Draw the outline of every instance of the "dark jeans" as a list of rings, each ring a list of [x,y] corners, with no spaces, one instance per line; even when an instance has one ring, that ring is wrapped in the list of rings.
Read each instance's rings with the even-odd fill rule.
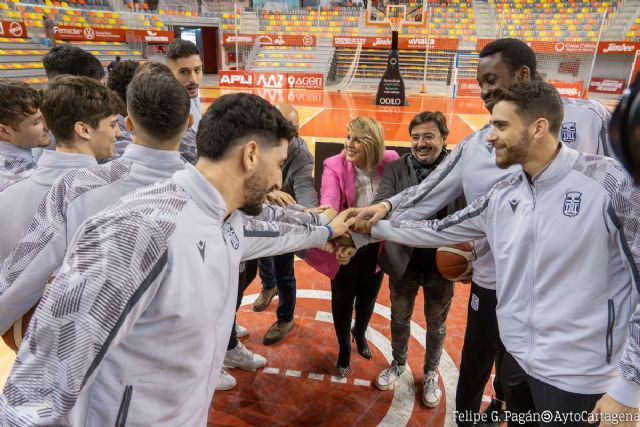
[[[580,394],[564,391],[551,385],[527,375],[512,355],[506,352],[502,364],[501,373],[507,407],[511,414],[521,414],[524,419],[527,412],[541,414],[548,409],[553,415],[557,413],[564,414],[572,413],[577,415],[582,412],[590,413],[602,394]],[[534,425],[553,426],[588,426],[586,420],[553,420],[549,422],[518,424],[514,415],[509,421],[510,426]]]
[[[456,393],[456,409],[461,412],[466,411],[475,413],[479,411],[485,386],[490,377],[492,368],[495,360],[496,366],[496,373],[493,384],[497,399],[504,400],[502,388],[500,381],[501,375],[500,370],[504,348],[499,336],[496,312],[496,291],[483,288],[472,282],[465,336],[462,350],[460,370]],[[459,421],[458,425],[465,425]]]
[[[236,306],[236,313],[241,304],[244,292],[251,282],[252,282],[256,275],[258,260],[252,260],[241,263],[238,281],[238,294]],[[234,321],[227,350],[232,350],[237,346],[238,340],[235,327],[236,323],[235,316]]]
[[[427,324],[426,345],[424,364],[424,373],[437,370],[444,345],[446,334],[446,320],[454,293],[454,284],[444,278],[437,272],[423,273],[411,270],[407,270],[401,279],[390,278],[391,320],[391,330],[393,354],[394,359],[400,364],[406,364],[410,331],[410,324],[416,298],[419,288],[423,287],[424,299],[424,312]]]
[[[364,336],[373,312],[376,300],[381,284],[383,275],[383,271],[376,271],[379,244],[372,244],[360,249],[347,265],[341,266],[335,278],[331,281],[332,299],[332,312],[336,334],[339,346],[338,364],[343,367],[349,366],[351,346],[350,339],[350,333],[352,314],[355,301],[355,316],[354,335],[359,336]]]
[[[259,259],[259,274],[262,281],[263,289],[272,289],[277,286],[278,292],[278,307],[276,312],[278,321],[283,322],[289,322],[293,320],[296,300],[296,281],[294,273],[294,253],[288,253],[281,255]]]

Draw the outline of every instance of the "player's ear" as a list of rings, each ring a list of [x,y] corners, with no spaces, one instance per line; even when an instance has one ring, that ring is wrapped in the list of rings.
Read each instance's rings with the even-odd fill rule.
[[[540,118],[533,122],[533,132],[534,138],[541,138],[547,135],[549,131],[549,123],[547,119],[545,118]]]
[[[129,131],[130,133],[134,133],[135,129],[134,123],[133,122],[130,117],[131,116],[127,116],[125,119],[125,126],[128,132]]]
[[[532,80],[531,72],[528,66],[524,65],[520,67],[520,68],[517,72],[516,79],[517,77],[518,82],[527,82]]]
[[[243,164],[246,172],[252,173],[257,166],[258,156],[258,146],[255,140],[251,140],[243,145],[242,150],[242,154]]]
[[[4,125],[5,124],[0,124],[0,140],[9,141],[11,140],[11,134],[10,126]]]

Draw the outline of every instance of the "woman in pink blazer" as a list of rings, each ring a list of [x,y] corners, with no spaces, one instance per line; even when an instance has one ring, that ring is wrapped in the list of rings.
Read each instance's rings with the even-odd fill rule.
[[[337,364],[338,377],[345,377],[349,372],[351,345],[350,327],[353,308],[355,303],[355,325],[351,331],[359,353],[369,360],[372,354],[365,338],[365,333],[373,311],[383,274],[377,265],[379,250],[379,243],[362,247],[347,265],[341,266],[337,263],[335,256],[318,250],[310,251],[304,260],[331,279],[333,320],[339,346],[339,354]],[[341,153],[325,160],[320,193],[321,204],[331,206],[339,212],[348,208],[368,206],[373,201],[383,174],[385,165],[399,157],[395,151],[384,150],[384,141],[383,128],[376,120],[366,117],[358,117],[349,122],[345,148]]]

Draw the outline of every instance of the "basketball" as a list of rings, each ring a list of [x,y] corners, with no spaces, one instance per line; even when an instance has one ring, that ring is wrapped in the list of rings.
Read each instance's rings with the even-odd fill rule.
[[[437,249],[435,261],[438,270],[445,279],[452,281],[462,281],[471,279],[472,271],[472,256],[473,247],[472,243],[462,243],[450,246],[444,246]]]
[[[15,342],[21,343],[25,333],[27,329],[32,316],[37,306],[37,303],[23,315],[22,318],[13,323],[13,325],[1,336],[4,342],[8,347],[17,352],[19,345]]]

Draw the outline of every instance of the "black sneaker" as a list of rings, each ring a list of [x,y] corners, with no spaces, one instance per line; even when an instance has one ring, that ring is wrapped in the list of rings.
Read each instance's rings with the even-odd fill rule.
[[[493,398],[486,409],[482,414],[482,420],[476,425],[479,427],[498,427],[500,423],[506,421],[505,415],[503,407],[504,401]]]

